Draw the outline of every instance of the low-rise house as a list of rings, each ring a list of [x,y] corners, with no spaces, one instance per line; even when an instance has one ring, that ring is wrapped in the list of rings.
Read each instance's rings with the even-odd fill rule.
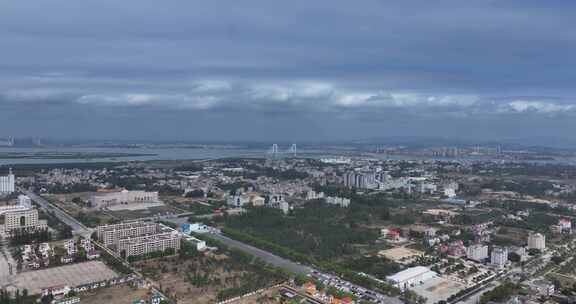
[[[65,256],[62,256],[60,260],[61,263],[64,264],[68,264],[73,262],[74,261],[74,257],[69,255]]]

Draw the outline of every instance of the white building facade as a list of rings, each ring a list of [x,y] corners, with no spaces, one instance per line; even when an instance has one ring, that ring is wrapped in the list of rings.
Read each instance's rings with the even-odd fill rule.
[[[530,233],[528,237],[528,247],[529,249],[533,249],[544,250],[546,246],[545,243],[545,236],[540,233]]]
[[[491,264],[496,267],[500,268],[504,268],[508,260],[508,251],[506,248],[500,247],[496,247],[492,249],[491,260]]]
[[[123,190],[118,192],[99,194],[95,195],[90,198],[91,207],[101,209],[121,204],[140,203],[150,203],[159,202],[158,192],[134,191]]]
[[[386,278],[391,284],[400,289],[403,290],[409,289],[418,285],[420,285],[429,280],[437,276],[437,274],[429,269],[425,267],[421,266],[417,266],[404,270]]]
[[[483,261],[488,258],[488,245],[476,244],[472,245],[467,248],[467,258],[471,260],[479,262]]]

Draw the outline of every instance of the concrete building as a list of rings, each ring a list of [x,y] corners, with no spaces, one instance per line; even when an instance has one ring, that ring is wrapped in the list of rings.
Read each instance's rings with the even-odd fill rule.
[[[437,276],[437,274],[429,269],[425,267],[421,266],[413,267],[397,273],[386,278],[391,284],[400,289],[403,290],[409,289],[417,285],[420,285],[429,280]]]
[[[207,233],[210,231],[210,227],[201,223],[190,223],[192,224],[184,223],[186,224],[181,224],[180,229],[184,234],[197,233]]]
[[[529,249],[533,249],[544,250],[546,246],[545,245],[545,236],[539,233],[530,233],[528,237],[528,247]]]
[[[250,201],[252,205],[257,207],[260,206],[264,206],[265,204],[265,198],[261,196],[257,195],[255,195],[250,197]]]
[[[180,249],[181,241],[181,236],[176,230],[167,232],[135,237],[129,237],[118,240],[117,247],[117,252],[123,256],[128,257],[141,255],[153,252],[164,251],[170,248],[175,249],[176,252]]]
[[[268,203],[271,204],[275,204],[285,202],[285,199],[283,194],[272,194],[268,196]]]
[[[506,248],[500,247],[496,247],[492,249],[491,258],[491,265],[495,266],[499,268],[503,268],[506,264],[508,260],[508,251]]]
[[[345,208],[349,207],[350,203],[350,199],[349,198],[337,197],[333,197],[329,196],[325,198],[326,203],[333,205],[337,205],[337,206]]]
[[[159,232],[159,225],[155,223],[137,222],[126,222],[128,223],[123,223],[111,225],[97,226],[97,234],[98,240],[102,242],[107,247],[118,243],[118,240],[125,238],[134,237],[153,234]]]
[[[158,223],[149,223],[137,221],[112,225],[99,226],[96,231],[98,239],[113,251],[126,257],[135,256],[158,251],[163,251],[169,248],[174,248],[177,252],[180,248],[181,236],[179,232],[170,229],[162,228]]]
[[[474,261],[481,262],[485,260],[489,257],[488,252],[488,246],[486,245],[479,244],[475,244],[470,246],[467,248],[467,258]]]
[[[4,224],[1,228],[1,232],[8,234],[13,234],[16,230],[23,231],[31,231],[47,229],[47,224],[45,220],[38,220],[38,211],[35,209],[26,209],[24,210],[17,210],[9,211],[4,213]]]
[[[13,173],[11,168],[8,175],[4,176],[0,176],[0,194],[10,194],[14,192],[15,190],[15,177]]]
[[[244,194],[239,194],[241,195],[233,195],[228,197],[227,204],[230,206],[238,208],[242,207],[250,203],[250,198],[249,196]]]
[[[261,196],[256,193],[241,193],[243,194],[233,195],[228,197],[227,202],[228,205],[234,207],[239,208],[249,204],[253,206],[264,206],[265,204],[265,198]]]
[[[66,250],[68,256],[72,256],[76,254],[78,252],[76,244],[73,238],[68,240],[66,240],[63,244],[64,249]]]
[[[17,204],[19,205],[8,205],[0,206],[0,216],[4,215],[6,213],[18,211],[23,211],[31,209],[31,208],[24,206]]]
[[[453,198],[456,197],[457,193],[457,191],[459,187],[458,183],[454,182],[449,182],[443,185],[443,195],[449,198]]]
[[[18,205],[28,208],[32,208],[32,200],[26,195],[19,195],[18,198]]]
[[[311,190],[307,192],[306,196],[306,200],[310,200],[321,199],[325,197],[325,196],[324,192],[317,192],[313,190]]]
[[[283,194],[272,194],[268,196],[266,207],[279,209],[285,214],[287,214],[290,210],[290,205],[289,203],[285,201],[285,198]]]
[[[538,295],[543,296],[550,296],[554,294],[555,292],[555,286],[551,282],[541,279],[537,279],[524,284],[526,285],[532,290],[536,292]]]
[[[158,192],[134,191],[123,190],[119,192],[105,193],[94,195],[89,200],[93,208],[101,209],[122,204],[141,203],[154,203],[159,201]]]
[[[198,239],[194,237],[188,236],[185,239],[191,243],[195,247],[197,251],[202,251],[206,249],[207,247],[206,242],[203,240]]]
[[[571,225],[572,227],[571,219],[567,218],[563,218],[559,219],[558,225],[561,229],[561,232],[566,233],[571,233],[572,229]]]
[[[445,252],[450,256],[455,257],[462,257],[467,255],[467,251],[465,246],[462,240],[458,240],[450,243],[446,245],[441,246],[440,251]]]

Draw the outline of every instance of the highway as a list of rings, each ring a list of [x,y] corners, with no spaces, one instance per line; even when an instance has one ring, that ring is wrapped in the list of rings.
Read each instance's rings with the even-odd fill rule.
[[[92,230],[81,223],[70,215],[65,212],[59,208],[53,205],[45,199],[38,195],[33,192],[22,189],[21,191],[26,195],[33,201],[38,204],[41,208],[47,212],[51,212],[61,221],[67,225],[71,227],[74,233],[89,238],[92,232]]]
[[[229,246],[237,248],[241,250],[249,253],[263,260],[268,263],[277,267],[285,269],[294,273],[307,275],[311,273],[313,269],[307,266],[296,263],[273,254],[255,247],[230,238],[220,234],[213,233],[209,236],[220,241],[225,244]]]

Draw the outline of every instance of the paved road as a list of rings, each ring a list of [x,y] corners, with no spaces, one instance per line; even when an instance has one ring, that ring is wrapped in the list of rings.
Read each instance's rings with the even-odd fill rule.
[[[306,275],[311,273],[313,269],[307,266],[296,263],[283,258],[266,251],[260,249],[244,243],[235,240],[220,234],[210,234],[210,237],[220,241],[229,246],[237,248],[247,252],[263,260],[268,263],[280,268],[288,270],[294,273],[302,274]]]
[[[1,246],[0,251],[0,288],[1,288],[10,283],[12,277],[15,273],[16,269],[16,263],[12,257],[8,249],[8,241],[2,237],[0,240]]]
[[[89,238],[92,232],[92,230],[81,223],[70,215],[65,212],[57,207],[53,205],[45,199],[31,191],[23,190],[21,191],[24,193],[40,206],[43,210],[52,212],[59,220],[71,227],[74,233],[84,236]]]

